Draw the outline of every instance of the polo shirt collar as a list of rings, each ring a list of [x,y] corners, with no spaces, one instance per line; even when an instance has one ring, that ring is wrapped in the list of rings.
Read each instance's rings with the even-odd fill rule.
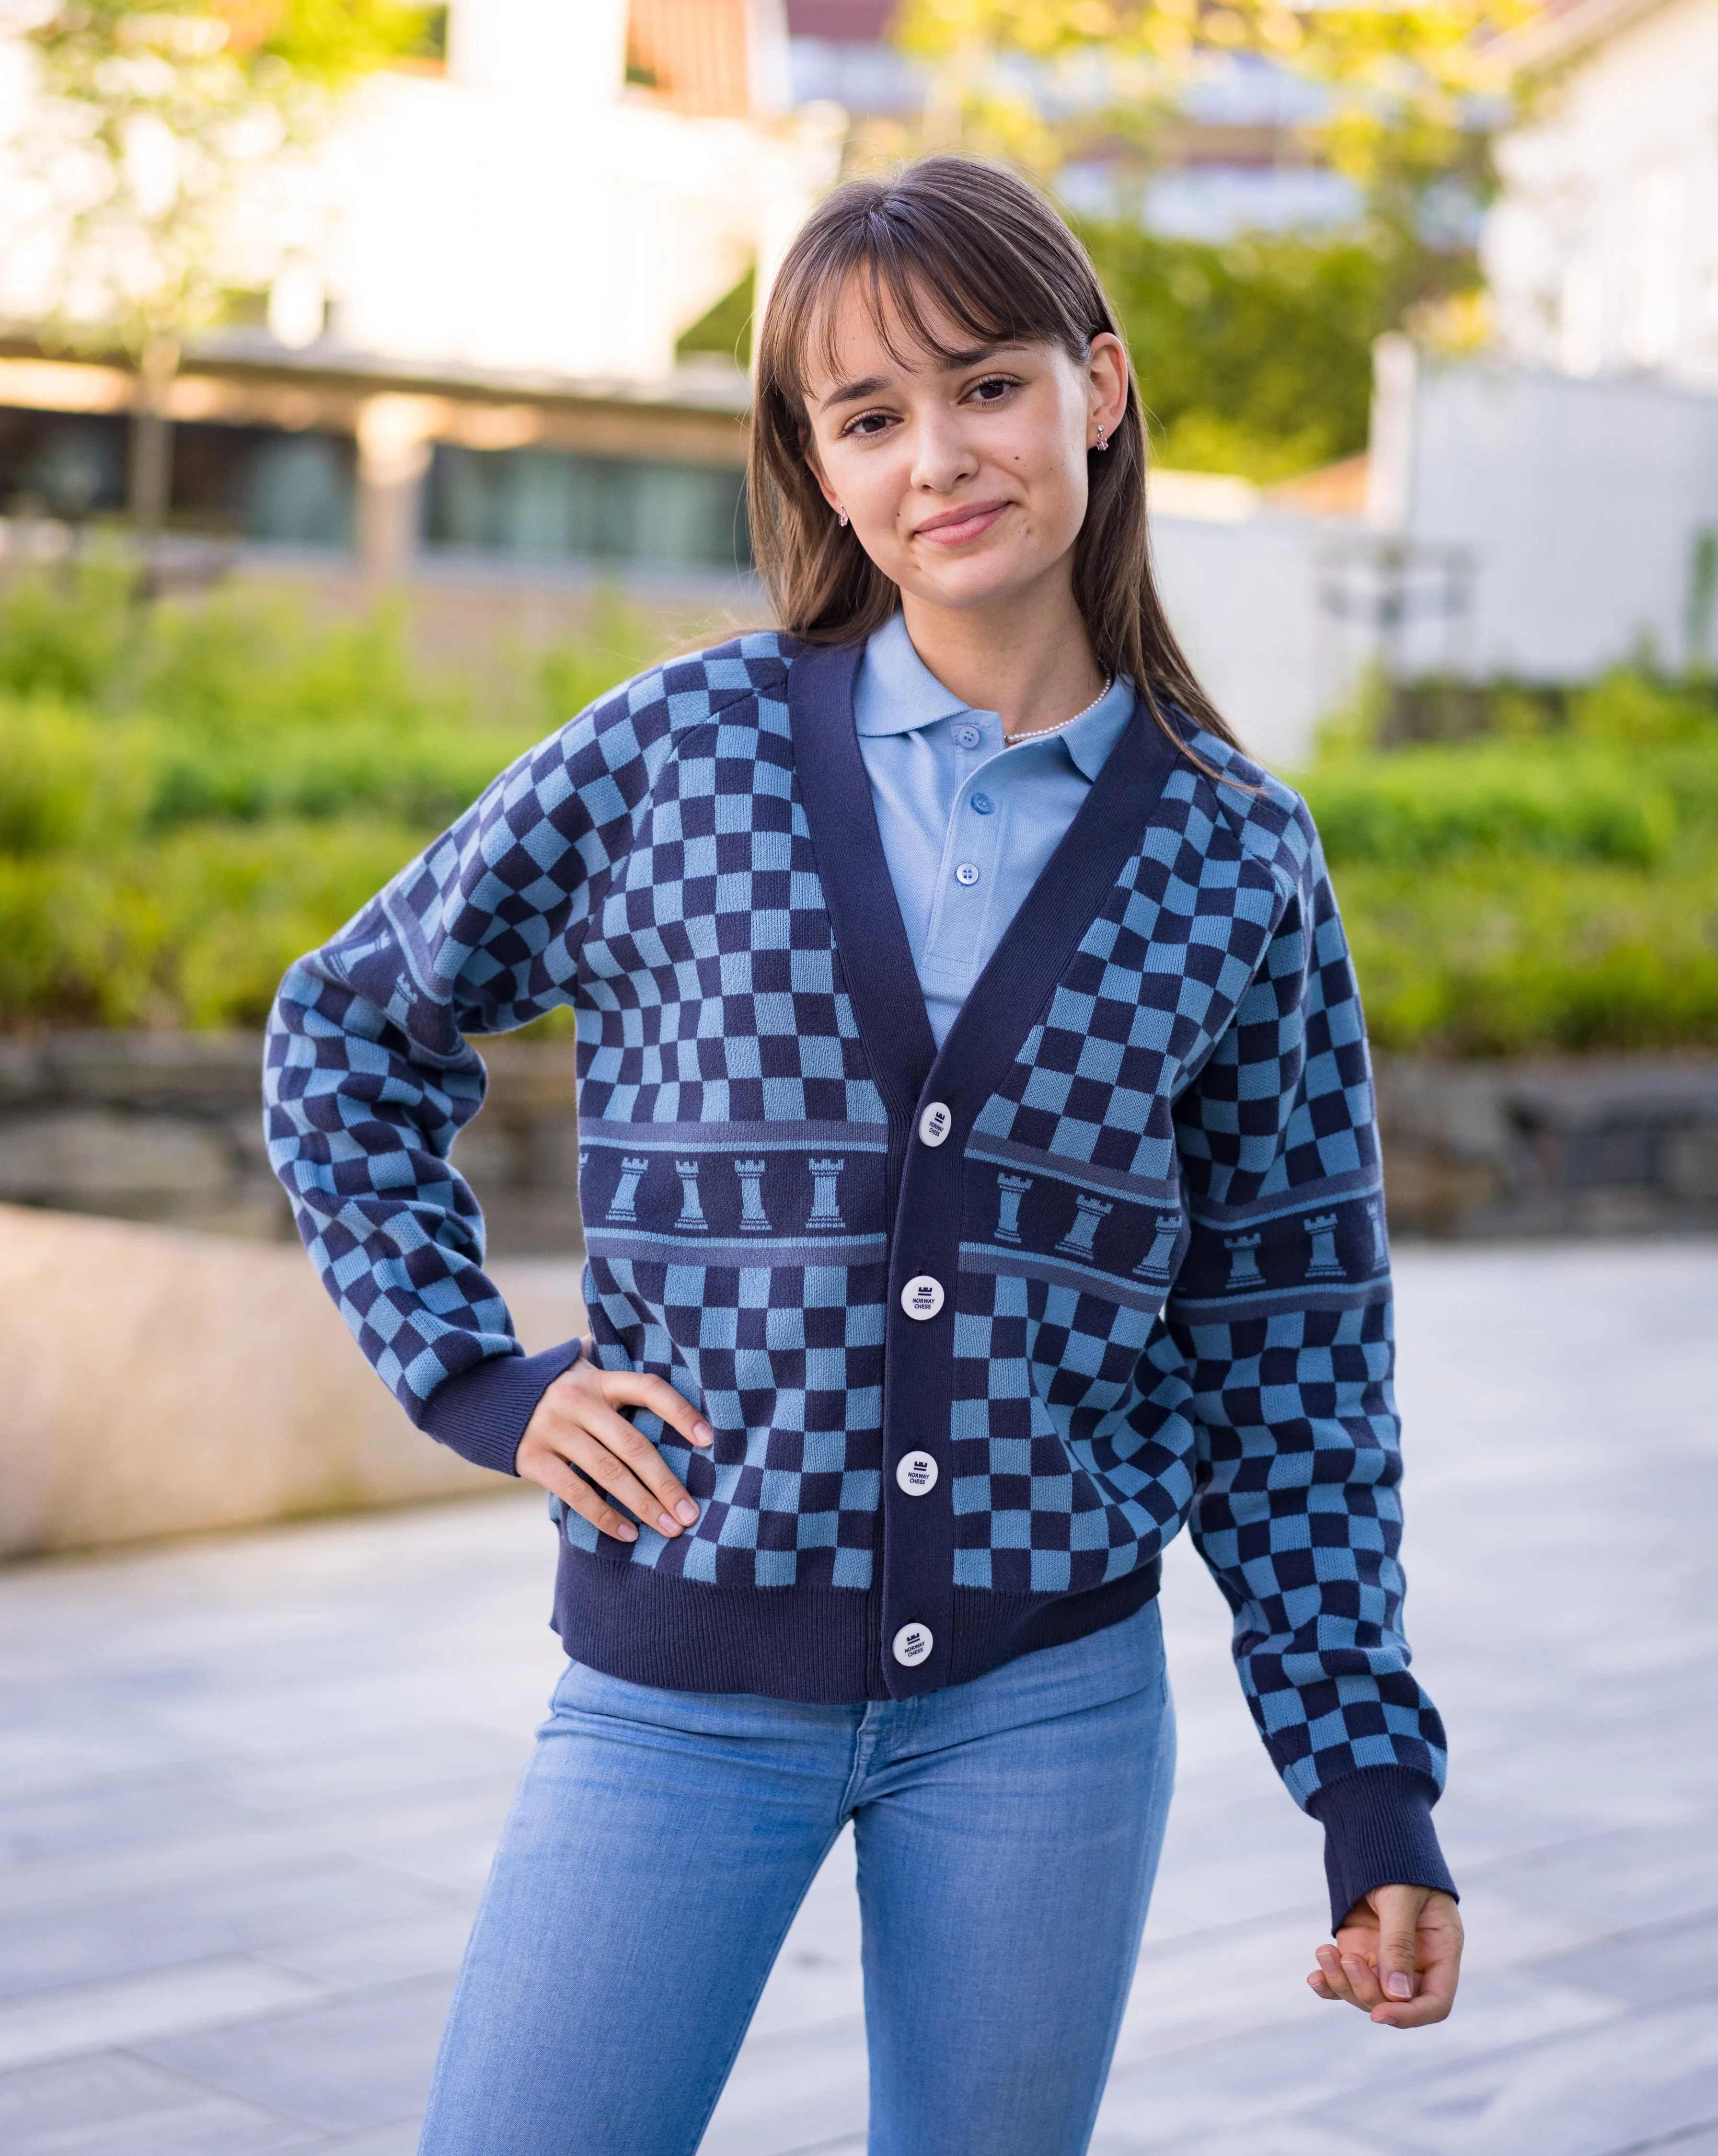
[[[866,641],[854,708],[856,732],[866,737],[891,736],[918,730],[942,720],[965,716],[971,709],[929,672],[917,652],[906,629],[903,613],[898,609],[885,625]],[[1060,728],[1011,744],[1009,753],[1016,753],[1038,739],[1060,743],[1088,783],[1094,782],[1131,716],[1134,700],[1131,683],[1118,679],[1094,706]]]
[[[963,715],[970,709],[930,672],[919,657],[906,629],[903,613],[898,608],[883,628],[867,639],[862,656],[861,677],[854,706],[856,730],[862,736],[887,736],[916,731],[940,720]]]

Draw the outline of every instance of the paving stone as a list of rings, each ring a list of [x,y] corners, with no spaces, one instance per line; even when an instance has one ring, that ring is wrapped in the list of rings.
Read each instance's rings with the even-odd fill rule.
[[[180,2030],[249,2018],[313,2002],[323,1994],[316,1981],[249,1958],[226,1957],[129,1981],[36,1992],[0,2005],[0,2070],[116,2046]]]
[[[1431,2156],[1614,2156],[1665,2143],[1667,2156],[1686,2156],[1687,2144],[1672,2137],[1718,2120],[1718,2014],[1709,1999],[1618,2017],[1563,2041],[1528,2046],[1396,2089],[1391,2095],[1391,2129],[1408,2148]]]
[[[82,1981],[91,1981],[316,1935],[341,1922],[385,1923],[445,1909],[449,1898],[433,1888],[353,1861],[332,1861],[198,1886],[185,1885],[171,1892],[13,1918],[0,1925],[0,1998]]]
[[[1363,2126],[1361,2138],[1355,2138],[1325,2125],[1288,2120],[1251,2126],[1238,2133],[1223,2133],[1182,2143],[1179,2156],[1388,2156],[1401,2147],[1380,2138],[1375,2126]],[[1100,2127],[1091,2144],[1090,2156],[1132,2156],[1147,2145],[1134,2138],[1118,2135]]]
[[[273,1966],[332,1989],[352,1989],[457,1972],[475,1912],[475,1904],[392,1925],[363,1925],[272,1948],[265,1958]]]
[[[1407,1417],[1409,1619],[1422,1668],[1453,1730],[1455,1783],[1438,1818],[1459,1870],[1471,1941],[1467,1983],[1451,2024],[1403,2037],[1310,1997],[1303,1979],[1325,1922],[1319,1833],[1283,1799],[1240,1698],[1222,1598],[1185,1537],[1169,1553],[1163,1604],[1180,1732],[1180,1777],[1160,1885],[1094,2153],[1096,2156],[1718,2156],[1713,2050],[1718,1965],[1718,1613],[1709,1585],[1718,1512],[1718,1246],[1693,1245],[1402,1252],[1401,1394]],[[0,2074],[0,2148],[8,2156],[411,2156],[448,1981],[510,1790],[562,1661],[545,1628],[554,1544],[536,1492],[0,1570],[0,1964],[22,1984],[0,2026],[57,2042],[134,2046]],[[851,1837],[843,1837],[795,1923],[707,2141],[704,2156],[862,2156],[865,2102],[862,1989]]]
[[[1441,2025],[1406,2032],[1374,2025],[1355,2010],[1315,2000],[1325,2010],[1293,2023],[1186,2051],[1139,2068],[1114,2071],[1098,2118],[1105,2130],[1146,2151],[1178,2151],[1197,2134],[1241,2129],[1254,2121],[1316,2112],[1319,2117],[1351,2118],[1362,2100],[1386,2104],[1399,2137],[1400,2082],[1432,2071],[1447,2082],[1452,2071],[1478,2055],[1531,2048],[1574,2030],[1587,2031],[1619,2019],[1611,2004],[1580,1990],[1506,1975],[1467,1983],[1461,2010]],[[1527,2156],[1525,2143],[1510,2156]],[[1551,2156],[1535,2147],[1531,2156]]]
[[[335,2133],[351,2133],[400,2124],[420,2113],[452,1984],[440,1979],[399,1987],[319,2009],[140,2046],[141,2056],[224,2092]]]
[[[1718,1914],[1692,1922],[1615,1935],[1585,1948],[1546,1958],[1538,1965],[1548,1977],[1636,2005],[1659,2005],[1694,1994],[1712,1994],[1718,2010]]]
[[[322,2140],[297,2123],[214,2093],[193,2082],[135,2058],[110,2056],[0,2075],[0,2145],[9,2156],[276,2156],[276,2153],[306,2149]]]

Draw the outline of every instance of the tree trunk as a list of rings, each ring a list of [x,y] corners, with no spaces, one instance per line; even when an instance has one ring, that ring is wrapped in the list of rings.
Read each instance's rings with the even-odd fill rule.
[[[151,337],[141,354],[130,443],[129,492],[131,515],[135,531],[146,552],[151,551],[166,521],[170,502],[172,438],[167,404],[180,359],[177,341],[165,337]]]

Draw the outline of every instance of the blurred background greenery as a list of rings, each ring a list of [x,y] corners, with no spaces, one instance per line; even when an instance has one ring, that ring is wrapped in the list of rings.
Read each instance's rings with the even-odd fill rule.
[[[312,625],[285,603],[235,595],[196,605],[136,605],[123,571],[99,563],[14,582],[0,598],[0,1029],[67,1025],[215,1028],[260,1024],[284,967],[330,932],[475,796],[500,767],[660,649],[661,626],[611,603],[584,639],[519,656],[484,686],[414,667],[396,618],[383,611],[348,625]],[[1463,1055],[1718,1043],[1718,685],[1703,676],[1673,680],[1643,665],[1555,695],[1503,686],[1408,705],[1371,692],[1327,731],[1316,762],[1297,775],[1319,821],[1356,954],[1374,1040],[1384,1047]]]

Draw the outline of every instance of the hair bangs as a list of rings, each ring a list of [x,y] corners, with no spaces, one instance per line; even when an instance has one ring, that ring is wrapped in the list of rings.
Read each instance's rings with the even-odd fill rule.
[[[1054,341],[1083,359],[1093,334],[1070,320],[1054,292],[1036,278],[999,275],[1000,264],[976,251],[944,218],[903,214],[892,204],[854,221],[840,236],[816,281],[807,280],[796,295],[804,317],[785,341],[786,378],[802,402],[808,391],[807,360],[831,378],[840,372],[840,319],[843,298],[856,294],[882,346],[896,366],[905,367],[928,356],[946,367],[962,364],[997,345]]]

